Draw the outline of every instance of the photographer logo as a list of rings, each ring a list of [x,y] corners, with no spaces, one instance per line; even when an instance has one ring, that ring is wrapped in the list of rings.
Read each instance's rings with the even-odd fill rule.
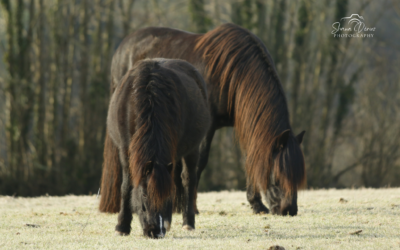
[[[362,38],[373,37],[373,32],[374,32],[376,28],[374,27],[368,27],[365,25],[363,16],[361,16],[357,14],[353,14],[350,16],[341,18],[339,22],[336,22],[331,25],[333,29],[331,33],[335,37],[354,38],[352,37]]]

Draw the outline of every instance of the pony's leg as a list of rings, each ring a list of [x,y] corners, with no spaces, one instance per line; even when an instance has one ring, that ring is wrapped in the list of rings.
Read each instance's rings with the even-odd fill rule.
[[[257,214],[262,213],[269,213],[269,211],[267,207],[262,203],[262,199],[259,191],[257,190],[255,190],[254,185],[249,181],[251,180],[247,179],[247,198],[253,210],[253,213]]]
[[[131,202],[131,197],[132,187],[130,181],[129,165],[128,164],[127,157],[122,159],[122,155],[120,154],[122,169],[122,175],[121,196],[121,200],[120,211],[118,215],[118,223],[115,229],[117,235],[128,235],[131,230],[132,213]]]
[[[215,133],[215,128],[212,126],[203,140],[200,146],[200,156],[197,168],[197,178],[195,194],[194,201],[194,210],[196,214],[200,214],[197,208],[197,192],[198,186],[202,172],[205,168],[207,164],[212,140]]]
[[[196,149],[196,152],[191,153],[183,158],[185,159],[185,164],[183,164],[182,178],[182,182],[184,189],[183,209],[182,213],[183,217],[183,229],[189,230],[193,230],[195,227],[195,216],[193,204],[194,204],[195,190],[197,180],[196,175],[196,168],[199,158],[199,154]]]
[[[181,213],[183,209],[184,189],[182,182],[182,175],[181,177],[182,171],[182,161],[180,160],[175,164],[173,178],[174,178],[175,188],[175,195],[173,205],[173,211],[179,213]]]

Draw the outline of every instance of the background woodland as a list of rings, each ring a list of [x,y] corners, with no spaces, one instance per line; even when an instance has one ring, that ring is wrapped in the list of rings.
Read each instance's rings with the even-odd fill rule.
[[[202,0],[0,0],[0,195],[32,196],[46,194],[55,195],[96,193],[100,183],[105,126],[109,97],[110,64],[113,53],[126,34],[147,26],[166,26],[193,32],[204,33],[225,22],[232,22],[248,29],[262,39],[274,60],[289,103],[292,126],[295,133],[306,130],[303,147],[308,175],[308,188],[367,186],[371,187],[400,186],[400,37],[400,2],[393,0],[374,1],[368,0],[302,0],[298,1],[280,0],[273,1],[253,0],[228,1]],[[233,128],[222,128],[214,137],[209,163],[200,182],[200,191],[231,189],[245,190],[244,156],[236,143]],[[372,38],[334,38],[331,32],[333,23],[354,13],[363,16],[367,27],[377,27]]]

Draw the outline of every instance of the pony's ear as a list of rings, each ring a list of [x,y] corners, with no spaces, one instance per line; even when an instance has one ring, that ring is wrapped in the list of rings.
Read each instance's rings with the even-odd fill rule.
[[[306,131],[303,131],[297,135],[296,138],[296,139],[300,145],[302,143],[303,137]]]
[[[281,134],[276,137],[276,147],[279,149],[285,146],[286,146],[290,133],[290,129],[286,129],[288,130],[283,131]]]

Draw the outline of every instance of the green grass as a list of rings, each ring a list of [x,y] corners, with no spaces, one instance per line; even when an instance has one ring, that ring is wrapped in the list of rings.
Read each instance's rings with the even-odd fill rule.
[[[43,249],[147,249],[151,248],[186,249],[267,249],[274,244],[289,249],[400,249],[400,188],[394,189],[321,190],[315,191],[303,191],[299,193],[299,214],[294,217],[284,217],[268,215],[253,215],[243,192],[222,192],[202,193],[198,195],[200,214],[196,219],[196,230],[192,232],[181,230],[182,217],[178,213],[174,215],[171,230],[163,240],[146,239],[142,236],[138,218],[134,216],[131,235],[124,237],[114,235],[114,228],[117,221],[117,214],[102,214],[97,211],[98,199],[94,196],[75,196],[28,198],[0,197],[0,249]],[[358,230],[363,230],[358,236],[348,234]],[[30,227],[25,224],[33,224],[39,227]],[[342,198],[348,202],[338,202]]]

